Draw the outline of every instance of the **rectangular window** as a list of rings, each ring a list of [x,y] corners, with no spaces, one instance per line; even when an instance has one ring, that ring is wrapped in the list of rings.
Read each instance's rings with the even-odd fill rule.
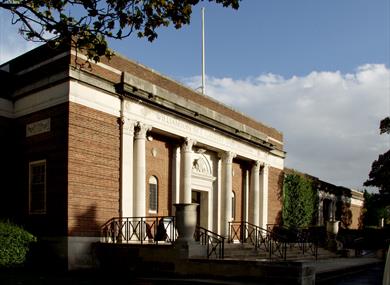
[[[46,214],[46,160],[42,160],[29,163],[29,214]]]

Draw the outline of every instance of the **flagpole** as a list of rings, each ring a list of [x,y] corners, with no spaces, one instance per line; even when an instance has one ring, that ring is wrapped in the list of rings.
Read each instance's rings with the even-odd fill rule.
[[[205,8],[203,6],[201,10],[202,14],[202,94],[205,95],[206,93],[205,75],[205,40],[204,23],[204,12]]]

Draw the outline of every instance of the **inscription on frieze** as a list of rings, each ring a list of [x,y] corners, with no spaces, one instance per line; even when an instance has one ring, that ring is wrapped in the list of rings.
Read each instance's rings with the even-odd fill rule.
[[[50,124],[50,118],[48,118],[43,120],[42,120],[31,123],[26,125],[26,137],[29,137],[47,132],[49,132],[51,127]]]

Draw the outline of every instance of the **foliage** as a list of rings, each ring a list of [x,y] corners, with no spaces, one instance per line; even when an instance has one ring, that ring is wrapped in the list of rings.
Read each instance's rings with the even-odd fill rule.
[[[283,190],[283,210],[282,212],[283,224],[289,227],[306,227],[310,225],[313,220],[316,209],[317,198],[315,190],[313,188],[313,184],[311,180],[297,173],[287,174],[284,179]]]
[[[135,32],[138,37],[145,37],[152,42],[157,36],[157,28],[166,27],[171,24],[177,29],[190,23],[192,8],[202,0],[104,0],[34,0],[30,1],[22,0],[0,0],[0,8],[7,10],[13,14],[13,24],[21,25],[20,32],[26,39],[45,42],[51,41],[56,45],[66,43],[70,43],[74,46],[86,52],[89,58],[99,62],[101,56],[111,56],[112,54],[107,45],[106,38],[123,39]],[[238,10],[240,0],[208,0]]]
[[[383,195],[382,198],[386,198],[389,202],[388,198],[390,194],[390,150],[389,150],[383,154],[379,155],[378,159],[373,162],[372,165],[368,180],[364,182],[364,186],[371,186],[378,187],[381,194]],[[385,133],[390,134],[390,118],[388,117],[380,121],[380,132],[381,134]]]
[[[390,206],[386,204],[386,203],[379,194],[375,193],[370,193],[366,191],[364,193],[364,198],[363,219],[363,223],[365,227],[372,226],[379,226],[380,219],[384,218],[386,224],[390,224]]]
[[[36,238],[31,234],[25,230],[20,227],[9,222],[0,221],[0,267],[10,267],[20,265],[24,263],[28,252],[30,243],[35,242]]]

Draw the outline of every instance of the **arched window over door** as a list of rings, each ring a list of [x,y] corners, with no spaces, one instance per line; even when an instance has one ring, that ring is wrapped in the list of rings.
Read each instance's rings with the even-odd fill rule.
[[[156,177],[155,176],[151,176],[149,179],[149,213],[151,213],[156,214],[158,210],[158,181]]]

